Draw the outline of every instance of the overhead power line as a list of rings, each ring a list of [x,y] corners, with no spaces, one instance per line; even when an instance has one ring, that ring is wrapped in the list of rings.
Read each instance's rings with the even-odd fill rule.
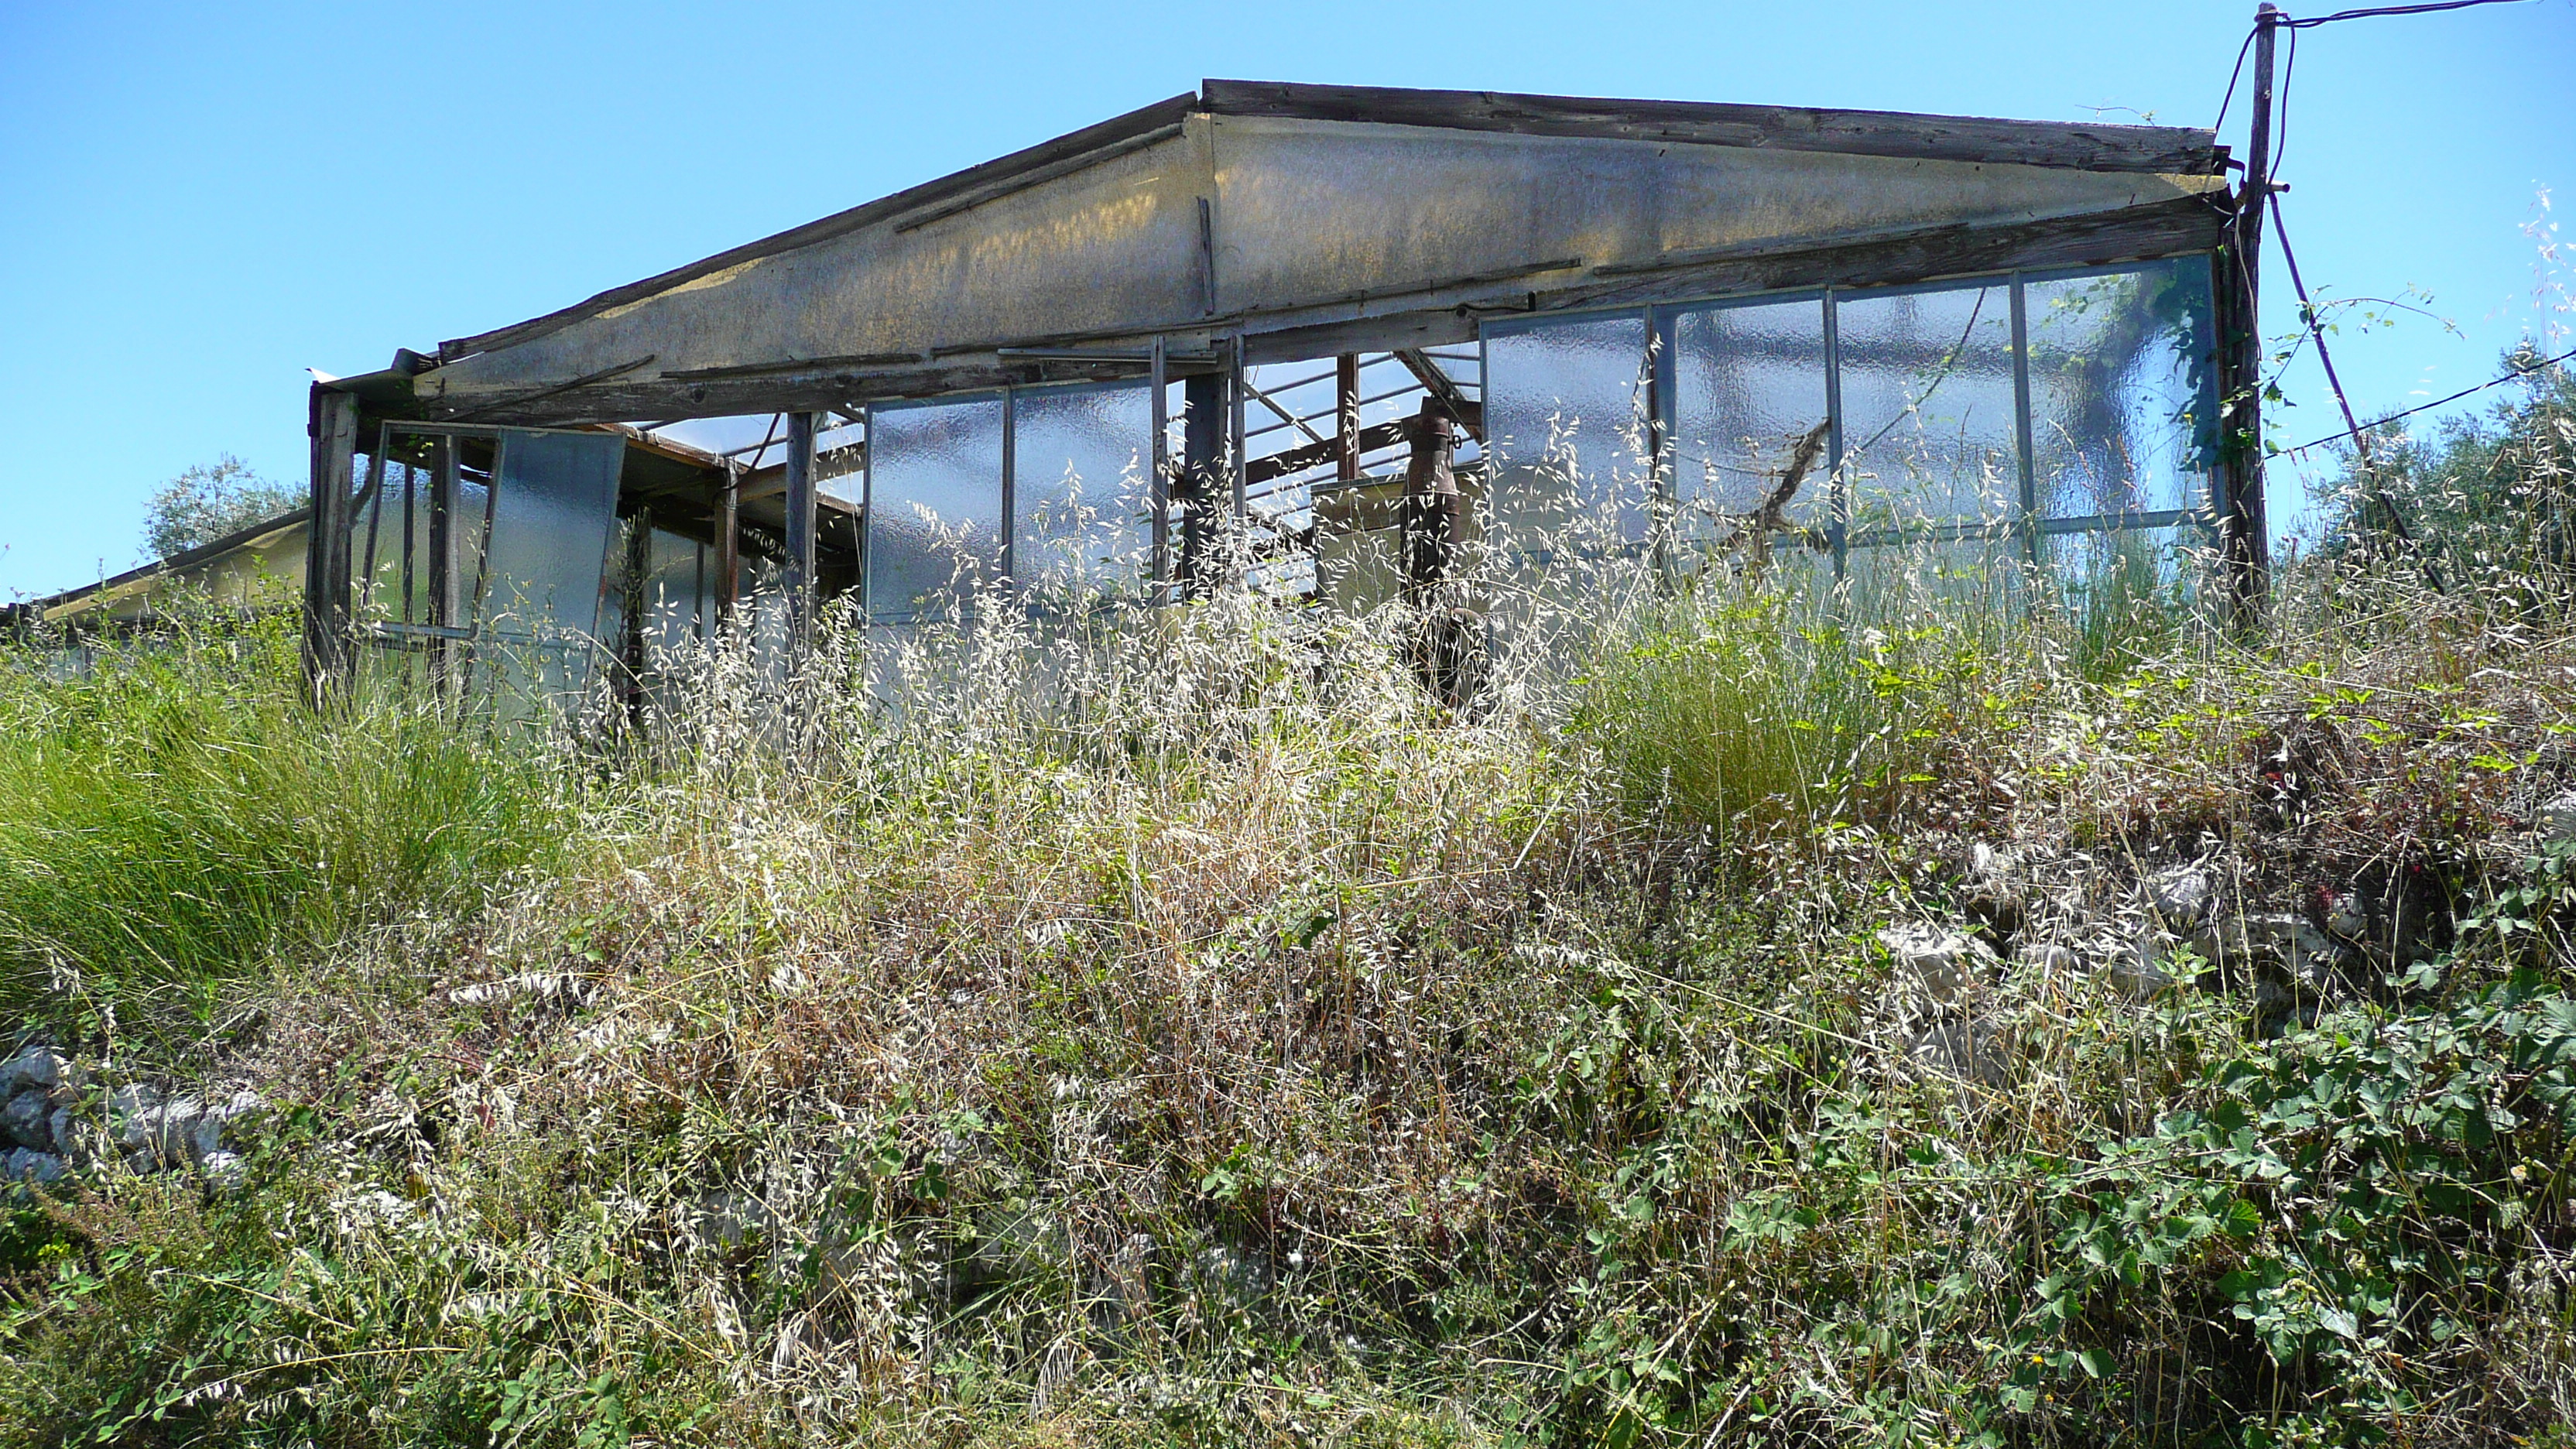
[[[2349,10],[2318,17],[2300,18],[2283,17],[2278,23],[2288,28],[2301,29],[2355,19],[2426,14],[2458,10],[2487,5],[2511,3],[2531,3],[2531,0],[2441,0],[2441,3],[2431,3]]]
[[[2562,354],[2517,367],[2497,377],[2438,399],[2385,416],[2363,426],[2364,431],[2375,430],[2387,424],[2506,383],[2531,377],[2551,367],[2576,359],[2576,349]],[[2336,432],[2290,448],[2278,450],[2270,456],[2285,457],[2344,439],[2347,433]]]

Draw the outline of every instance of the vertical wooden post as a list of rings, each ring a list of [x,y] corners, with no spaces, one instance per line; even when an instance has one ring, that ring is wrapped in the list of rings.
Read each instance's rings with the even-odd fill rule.
[[[427,620],[433,631],[458,628],[462,624],[458,593],[459,576],[455,518],[460,496],[461,447],[453,435],[441,435],[436,442],[428,515],[428,583]],[[434,693],[443,693],[451,673],[451,660],[458,652],[449,639],[434,631],[427,642],[430,679]]]
[[[1165,339],[1157,335],[1151,347],[1149,370],[1151,420],[1149,496],[1152,523],[1151,596],[1159,603],[1171,598],[1165,587],[1173,580],[1169,531],[1174,493],[1168,434],[1168,359]]]
[[[1206,597],[1215,569],[1213,554],[1217,540],[1216,500],[1227,453],[1228,432],[1225,403],[1225,377],[1214,373],[1197,373],[1183,380],[1183,460],[1175,481],[1174,499],[1181,504],[1181,541],[1177,574],[1185,600]]]
[[[1336,358],[1336,479],[1346,483],[1360,478],[1359,422],[1359,356],[1353,353],[1342,353]]]
[[[2232,609],[2239,625],[2251,624],[2259,613],[2268,582],[2268,536],[2261,438],[2262,337],[2259,307],[2259,255],[2263,213],[2269,190],[2275,47],[2280,11],[2266,0],[2256,18],[2254,90],[2246,178],[2238,194],[2223,315],[2231,322],[2221,342],[2228,363],[2223,380],[2227,401],[2222,447],[2221,545]]]
[[[734,622],[738,596],[740,565],[739,540],[740,464],[729,458],[724,465],[725,473],[716,526],[716,581],[713,589],[718,630],[729,629]]]
[[[359,406],[356,396],[315,383],[309,393],[310,513],[305,589],[304,664],[309,698],[317,708],[346,695],[352,681],[353,661],[350,653],[349,548],[354,454]]]
[[[790,413],[785,468],[786,552],[783,579],[791,659],[801,663],[811,650],[817,604],[815,456],[816,415],[811,411]]]
[[[618,650],[620,657],[620,689],[629,728],[641,730],[645,705],[644,683],[650,634],[653,517],[648,506],[626,520],[628,531],[622,569],[622,590],[625,602]]]

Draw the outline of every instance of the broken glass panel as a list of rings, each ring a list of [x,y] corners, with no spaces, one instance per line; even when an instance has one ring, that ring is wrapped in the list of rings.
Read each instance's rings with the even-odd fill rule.
[[[1014,394],[1012,575],[1040,600],[1144,598],[1151,583],[1153,532],[1149,481],[1152,401],[1148,387],[1121,384],[1021,391]]]
[[[1525,555],[1619,551],[1645,539],[1651,486],[1650,446],[1643,409],[1648,351],[1644,315],[1628,313],[1531,324],[1489,324],[1485,330],[1485,426],[1498,467],[1492,486],[1492,509],[1504,546]]]
[[[2216,335],[2208,260],[2190,256],[2112,272],[2028,282],[2025,297],[2037,502],[2041,516],[2064,518],[2205,507],[2217,445]]]
[[[1674,435],[1676,527],[1680,542],[1708,547],[1736,538],[1781,484],[1801,441],[1826,421],[1828,405],[1824,312],[1821,298],[1707,308],[1683,313],[1674,322]],[[1826,456],[1821,436],[1810,467],[1781,510],[1781,521],[1796,528],[1821,529],[1829,520]]]
[[[2009,284],[1836,297],[1844,469],[1854,531],[1930,522],[2013,519],[2022,512]]]
[[[963,401],[872,407],[869,423],[868,516],[865,575],[867,613],[878,622],[906,622],[923,615],[970,611],[976,594],[1002,574],[1002,491],[1005,403],[996,396]]]

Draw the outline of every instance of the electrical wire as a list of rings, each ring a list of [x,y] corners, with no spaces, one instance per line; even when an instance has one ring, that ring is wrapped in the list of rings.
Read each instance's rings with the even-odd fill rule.
[[[2266,178],[2268,196],[2274,188],[2269,185],[2279,176],[2286,148],[2291,84],[2294,78],[2298,46],[2297,32],[2293,29],[2280,81],[2274,95],[2272,121],[2272,153]]]
[[[2242,74],[2245,62],[2257,32],[2249,31],[2237,57],[2217,118],[2210,129],[2214,135],[2222,128],[2235,90]]]
[[[2401,509],[2380,485],[2366,434],[2361,430],[2331,358],[2320,316],[2307,291],[2289,239],[2276,191],[2268,196],[2274,228],[2308,327],[2316,342],[2320,360],[2350,434],[2369,498],[2380,506],[2401,542],[2416,555],[2425,579],[2438,595],[2448,592],[2435,561],[2421,548]]]
[[[2363,427],[2365,431],[2374,431],[2390,423],[2506,383],[2526,379],[2551,367],[2576,359],[2576,349],[2517,367],[2497,377],[2438,399],[2382,417]],[[2347,435],[2341,431],[2272,453],[2272,457],[2286,457],[2305,452],[2343,439]]]
[[[2530,0],[2442,0],[2442,3],[2432,3],[2350,10],[2318,17],[2302,18],[2282,17],[2278,24],[2295,30],[2355,19],[2426,14],[2458,10],[2487,5],[2510,3],[2530,3]]]

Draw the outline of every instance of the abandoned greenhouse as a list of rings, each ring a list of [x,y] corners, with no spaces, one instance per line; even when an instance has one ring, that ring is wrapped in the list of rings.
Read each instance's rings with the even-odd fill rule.
[[[1152,604],[1226,587],[1359,609],[1435,581],[1462,544],[1541,573],[1574,548],[1705,568],[1720,552],[1786,544],[1839,576],[1890,543],[1952,542],[2013,551],[2044,570],[2106,540],[2210,540],[2239,593],[2261,586],[2263,529],[2243,344],[2253,290],[2225,153],[2208,131],[1743,106],[1213,81],[1168,101],[692,264],[312,390],[312,531],[305,572],[308,657],[322,682],[398,657],[429,669],[509,651],[526,682],[560,687],[727,621],[792,658],[825,600],[843,599],[874,629],[903,630],[930,600],[1085,598]]]

